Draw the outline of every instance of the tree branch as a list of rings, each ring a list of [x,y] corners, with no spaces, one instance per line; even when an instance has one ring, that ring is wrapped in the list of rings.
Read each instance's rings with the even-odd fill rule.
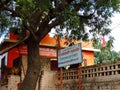
[[[56,2],[57,5],[56,4],[55,8],[49,9],[49,13],[47,14],[51,17],[49,18],[52,19],[57,15],[55,14],[60,13],[65,10],[66,7],[73,1],[75,0],[63,0],[63,2],[59,3],[55,1],[57,0],[55,0],[53,1]]]
[[[0,7],[5,10],[9,11],[15,16],[20,17],[20,14],[14,10],[8,7],[0,2]]]
[[[64,22],[59,19],[57,19],[53,21],[49,24],[50,29],[51,28],[52,28],[56,26],[61,24],[62,23]]]
[[[49,19],[44,20],[40,25],[39,28],[35,34],[38,38],[37,38],[39,42],[41,41],[43,37],[49,33],[51,29],[48,25],[49,21]]]
[[[28,26],[25,22],[23,25],[25,29],[29,31],[33,36],[36,41],[37,39],[37,37],[33,31],[35,29],[31,26]]]
[[[29,36],[26,36],[26,37],[18,41],[18,42],[11,46],[0,51],[0,55],[1,55],[7,52],[15,47],[19,45],[24,41],[28,39]]]

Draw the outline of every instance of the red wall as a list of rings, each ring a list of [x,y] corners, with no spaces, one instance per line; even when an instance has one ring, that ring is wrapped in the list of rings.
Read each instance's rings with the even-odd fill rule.
[[[17,57],[18,59],[19,55],[18,48],[13,48],[15,49],[10,50],[8,54],[8,67],[12,67],[13,66],[13,62]]]
[[[8,64],[7,62],[8,67],[12,67],[13,66],[13,62],[18,56],[19,58],[18,48],[15,48],[11,50],[8,52]],[[8,37],[12,40],[17,40],[17,36],[12,33],[10,33],[10,37]]]
[[[15,34],[11,33],[10,32],[10,37],[8,37],[12,40],[17,40],[18,38]]]

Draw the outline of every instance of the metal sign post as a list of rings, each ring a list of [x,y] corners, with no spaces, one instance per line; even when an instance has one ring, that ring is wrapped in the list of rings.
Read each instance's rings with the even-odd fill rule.
[[[60,90],[62,90],[62,68],[60,68]]]
[[[78,90],[82,90],[82,67],[81,62],[78,67]]]
[[[60,90],[62,90],[62,67],[69,66],[75,64],[77,64],[82,63],[82,51],[81,44],[76,44],[71,46],[70,46],[60,50],[58,50],[58,66],[60,69]],[[81,90],[81,85],[82,87],[81,82],[81,64],[80,64],[78,68],[78,80],[79,78],[78,85],[78,90]]]
[[[58,50],[62,49],[61,48],[60,43],[59,36],[57,36],[57,61],[58,59]],[[62,90],[62,66],[60,69],[60,90]]]

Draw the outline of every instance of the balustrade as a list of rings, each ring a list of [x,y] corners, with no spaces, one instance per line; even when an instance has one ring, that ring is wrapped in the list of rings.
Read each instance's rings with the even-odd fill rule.
[[[115,63],[103,64],[101,64],[95,65],[86,67],[82,67],[82,76],[83,80],[85,78],[92,78],[104,76],[105,76],[120,75],[120,62]],[[70,70],[72,69],[68,70],[70,69],[66,70],[63,70],[63,78],[62,76],[63,80],[79,79],[78,78],[78,71],[79,70],[75,69]],[[58,80],[60,77],[59,76],[61,75],[58,74]]]

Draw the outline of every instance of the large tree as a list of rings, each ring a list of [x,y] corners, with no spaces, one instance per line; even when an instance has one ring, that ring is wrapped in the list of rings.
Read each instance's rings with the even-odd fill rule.
[[[54,28],[59,32],[61,33],[64,29],[65,28],[66,29],[66,33],[65,34],[70,36],[70,38],[85,39],[88,37],[88,32],[95,36],[101,32],[103,34],[107,34],[111,31],[105,27],[110,24],[110,17],[112,16],[113,12],[117,12],[119,11],[119,7],[120,1],[118,0],[0,0],[0,23],[1,33],[0,33],[2,36],[4,31],[9,29],[14,32],[20,37],[18,42],[13,46],[5,49],[5,50],[0,51],[1,54],[18,45],[22,42],[26,42],[28,49],[28,66],[26,75],[20,90],[34,90],[36,85],[37,80],[42,67],[40,67],[41,65],[41,60],[39,56],[39,43],[45,35],[49,33],[50,32],[52,28]],[[90,29],[86,29],[86,27],[90,27]]]

